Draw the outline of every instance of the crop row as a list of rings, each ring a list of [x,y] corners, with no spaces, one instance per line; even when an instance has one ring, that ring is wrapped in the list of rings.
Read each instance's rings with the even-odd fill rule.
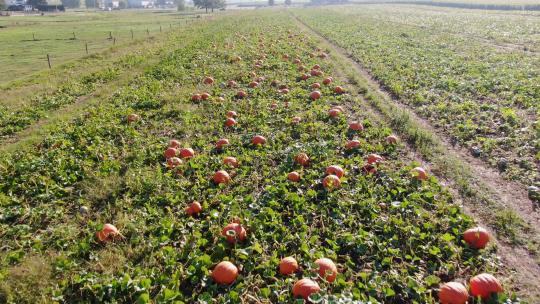
[[[394,95],[430,121],[433,125],[448,134],[455,143],[470,149],[473,155],[484,159],[508,178],[517,180],[528,186],[537,182],[540,163],[540,124],[538,119],[540,91],[538,85],[540,71],[537,64],[538,56],[524,53],[518,50],[501,49],[465,35],[447,32],[440,23],[430,24],[429,20],[422,22],[425,13],[417,13],[417,19],[400,21],[400,13],[385,6],[369,9],[350,7],[346,10],[341,7],[323,11],[315,9],[297,11],[298,16],[309,25],[345,49]],[[444,13],[442,20],[450,21],[453,15]],[[407,26],[402,23],[419,23],[419,26]],[[473,28],[480,25],[472,23],[467,25]]]
[[[409,161],[401,145],[386,141],[392,131],[379,122],[371,121],[352,95],[335,93],[339,79],[325,86],[322,79],[335,73],[332,62],[309,36],[300,34],[288,16],[253,12],[202,23],[196,27],[197,35],[182,34],[174,39],[184,44],[109,99],[49,133],[37,147],[2,156],[0,169],[1,247],[0,294],[9,302],[32,302],[41,297],[60,302],[172,302],[176,303],[262,301],[280,303],[293,302],[292,286],[301,278],[313,278],[321,287],[321,297],[389,303],[435,303],[439,283],[455,280],[466,282],[473,274],[497,271],[499,264],[491,249],[477,251],[464,244],[462,233],[473,224],[433,176],[420,181],[410,171],[419,164]],[[231,285],[216,284],[217,263],[229,260],[240,272]],[[193,156],[171,164],[163,155],[172,139],[193,151]],[[321,278],[315,260],[326,257],[337,264],[337,278],[332,283]],[[323,186],[327,166],[338,165],[346,172],[332,192]],[[245,240],[227,241],[232,235],[222,235],[223,226],[238,222],[245,230]],[[279,273],[279,260],[292,255],[299,263],[299,271],[286,276]],[[220,170],[226,171],[230,182],[217,185],[212,177]],[[324,75],[309,76],[299,69],[319,65]],[[378,153],[384,161],[366,168],[368,154]],[[310,96],[314,82],[321,83],[319,100]],[[309,158],[309,166],[298,165],[297,155],[304,152]],[[40,272],[39,279],[20,275],[22,269]],[[236,112],[233,125],[225,126],[228,111]],[[364,130],[350,130],[348,122],[359,121]],[[234,157],[239,166],[223,164],[224,157]],[[289,172],[296,171],[301,179],[295,182],[288,179]],[[216,141],[226,138],[229,144],[218,150]],[[360,145],[350,150],[344,145],[355,139]],[[252,144],[255,136],[265,137],[264,144]],[[192,101],[193,94],[204,94],[209,98]],[[201,206],[195,212],[190,208],[195,200]],[[216,81],[212,84],[202,82],[209,75]]]

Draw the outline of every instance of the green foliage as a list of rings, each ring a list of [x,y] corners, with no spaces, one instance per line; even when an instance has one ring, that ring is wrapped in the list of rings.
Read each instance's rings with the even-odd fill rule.
[[[412,178],[411,169],[419,164],[409,162],[404,146],[388,144],[385,139],[392,131],[385,123],[370,120],[355,94],[335,94],[331,85],[321,87],[322,99],[310,101],[311,84],[322,81],[323,75],[299,81],[299,66],[282,58],[286,54],[308,66],[320,65],[326,76],[339,74],[332,60],[309,56],[320,46],[317,40],[299,31],[288,15],[277,12],[251,12],[240,17],[224,16],[217,22],[195,23],[190,30],[169,35],[173,46],[160,61],[100,103],[88,106],[84,114],[49,129],[38,144],[19,151],[0,155],[0,200],[3,212],[0,218],[0,240],[4,249],[0,263],[0,279],[8,284],[0,287],[0,298],[19,304],[39,298],[66,303],[193,303],[197,302],[238,303],[255,299],[270,303],[294,303],[290,288],[298,278],[313,277],[323,288],[318,297],[328,302],[434,303],[439,282],[457,279],[464,281],[477,272],[497,272],[498,258],[490,251],[470,250],[460,238],[464,230],[474,225],[434,176],[423,182]],[[172,138],[195,150],[195,156],[173,169],[167,167],[163,152]],[[239,278],[230,286],[218,286],[209,275],[218,261],[229,260],[241,268]],[[340,272],[334,284],[324,282],[313,267],[314,259],[325,256],[337,262]],[[237,218],[248,231],[247,240],[231,246],[220,234],[222,227]],[[346,170],[341,189],[329,192],[320,185],[328,165],[339,165]],[[122,238],[105,244],[97,242],[95,234],[107,222],[119,227]],[[294,255],[302,267],[299,273],[286,277],[277,272],[280,258]],[[385,158],[370,175],[361,169],[369,153],[378,153]],[[216,170],[227,170],[233,178],[230,184],[217,186],[210,180]],[[79,82],[82,89],[116,73],[101,71]],[[183,209],[195,199],[204,207],[199,216],[189,217]],[[238,126],[224,127],[225,112],[237,111]],[[312,159],[306,168],[296,164],[293,157],[303,151]],[[353,151],[342,148],[348,139],[360,139],[362,146]],[[343,115],[329,119],[327,112],[334,105],[343,105]],[[348,120],[363,121],[364,132],[349,131]],[[223,165],[224,156],[235,156],[241,164],[236,168]],[[269,140],[262,146],[253,146],[250,139],[258,133]],[[270,83],[275,79],[288,86],[289,94],[282,94]],[[213,147],[218,138],[228,138],[231,144],[221,151]],[[15,270],[35,270],[32,255],[47,263],[40,272]],[[191,101],[191,94],[207,92],[212,96],[206,101]],[[299,171],[302,179],[296,183],[287,181],[287,172]],[[254,77],[252,71],[263,78],[255,88],[247,87]],[[203,77],[210,75],[217,80],[213,86],[201,84]],[[141,119],[129,124],[125,116],[136,113]],[[247,91],[247,99],[236,98],[238,89]],[[240,88],[226,87],[227,80],[235,80]],[[30,287],[35,287],[31,299],[24,298]],[[346,81],[336,75],[333,82],[344,85]],[[80,214],[80,206],[87,206],[90,214]],[[291,123],[294,116],[302,117],[300,124]],[[19,292],[21,283],[29,288]],[[501,294],[501,304],[509,297]]]
[[[540,77],[540,66],[536,64],[538,56],[531,56],[520,48],[500,50],[500,45],[509,43],[517,45],[525,40],[530,41],[530,49],[540,50],[540,45],[531,38],[535,30],[517,31],[524,19],[511,17],[502,19],[497,13],[485,14],[471,11],[475,18],[466,18],[463,14],[445,11],[421,11],[411,8],[377,5],[366,5],[361,7],[330,7],[323,10],[315,8],[297,11],[298,16],[310,26],[343,48],[370,73],[393,96],[408,106],[462,146],[469,147],[477,146],[485,152],[482,157],[495,165],[500,158],[508,159],[508,169],[501,173],[509,179],[517,180],[525,185],[531,185],[538,177],[540,163],[536,160],[538,136],[534,129],[535,120],[526,117],[536,117],[539,108],[540,92],[537,87]],[[487,28],[492,35],[489,39],[475,38],[489,36]],[[490,146],[482,147],[483,142]],[[527,167],[521,164],[534,164]],[[487,142],[484,138],[493,139]]]

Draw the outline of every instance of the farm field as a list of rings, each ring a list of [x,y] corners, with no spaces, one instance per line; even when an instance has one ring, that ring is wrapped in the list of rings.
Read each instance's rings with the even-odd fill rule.
[[[497,254],[497,246],[493,241],[484,249],[476,249],[462,237],[467,229],[478,226],[433,174],[416,168],[422,166],[386,123],[373,114],[342,75],[332,53],[320,48],[320,42],[299,29],[292,16],[279,11],[233,12],[191,24],[188,29],[175,31],[161,48],[168,50],[137,54],[136,62],[149,60],[143,71],[102,101],[88,106],[82,113],[47,130],[38,142],[0,154],[0,301],[11,303],[65,302],[116,303],[211,303],[293,303],[293,286],[302,278],[311,278],[321,291],[312,301],[361,301],[375,303],[439,303],[438,290],[446,282],[457,281],[466,285],[476,274],[489,273],[498,278],[505,290],[490,300],[495,303],[519,302],[514,275],[506,271]],[[281,274],[279,264],[283,257],[295,257],[300,268],[291,275]],[[111,70],[106,69],[89,79],[106,79]],[[229,260],[236,268],[219,269]],[[220,139],[227,139],[228,144],[217,148]],[[323,262],[331,268],[319,270]],[[157,61],[155,53],[163,54]]]
[[[540,158],[539,87],[540,73],[538,46],[540,39],[537,32],[540,25],[537,13],[488,12],[475,10],[421,9],[415,6],[363,5],[361,6],[334,7],[324,10],[310,9],[294,11],[302,21],[343,48],[361,64],[391,93],[459,145],[471,150],[472,154],[486,161],[508,179],[520,181],[525,187],[539,183]]]
[[[171,26],[177,27],[186,27],[186,20],[192,19],[196,15],[183,15],[173,11],[149,11],[119,11],[106,12],[82,11],[60,14],[46,14],[42,16],[24,16],[0,17],[0,64],[3,72],[0,76],[0,85],[48,68],[47,54],[50,55],[52,67],[87,56],[86,45],[88,45],[88,54],[92,55],[114,47],[120,47],[135,43],[150,36],[155,36],[162,32],[171,30]]]

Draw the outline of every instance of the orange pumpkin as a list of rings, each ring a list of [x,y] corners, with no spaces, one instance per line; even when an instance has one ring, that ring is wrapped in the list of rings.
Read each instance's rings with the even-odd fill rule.
[[[229,143],[228,139],[224,138],[220,139],[216,142],[215,148],[216,146],[216,149],[221,149],[225,146],[230,144]]]
[[[383,159],[380,155],[376,154],[369,154],[367,158],[368,165],[369,164],[373,164],[378,163],[383,161]]]
[[[129,114],[127,117],[127,119],[128,123],[132,123],[138,121],[140,119],[139,115],[135,114]]]
[[[353,130],[354,131],[361,131],[365,128],[363,126],[360,122],[356,121],[352,121],[354,122],[349,123],[349,129]]]
[[[476,249],[481,249],[485,248],[488,243],[490,239],[490,236],[487,230],[481,227],[475,227],[477,228],[472,228],[465,231],[463,235],[464,240],[466,241],[468,245]]]
[[[208,76],[204,78],[203,81],[204,84],[211,85],[214,83],[214,79],[211,77]]]
[[[335,189],[339,189],[341,185],[341,183],[339,177],[335,175],[327,175],[323,180],[323,186],[329,191],[331,191]]]
[[[425,170],[421,167],[415,167],[412,171],[416,179],[421,180],[427,180],[428,178],[428,176]]]
[[[315,261],[315,263],[319,266],[319,270],[318,271],[320,276],[327,281],[331,283],[336,279],[338,271],[336,266],[333,261],[327,258],[321,258]]]
[[[316,91],[314,91],[310,93],[310,97],[312,100],[316,100],[320,98],[321,98],[322,95],[320,91],[314,90]]]
[[[236,88],[237,86],[237,85],[236,81],[232,80],[229,80],[227,84],[228,87],[231,88]]]
[[[238,241],[242,242],[246,239],[247,233],[245,229],[241,224],[237,223],[231,223],[227,225],[222,229],[222,236],[226,237],[228,242],[232,244],[237,242]]]
[[[251,81],[253,82],[250,82],[248,86],[251,88],[254,88],[258,86],[259,84],[259,83],[255,81]]]
[[[317,83],[313,83],[311,86],[312,89],[320,89],[321,87],[320,83],[316,82]]]
[[[345,148],[349,150],[358,148],[359,146],[360,148],[361,142],[358,140],[352,140],[348,141],[345,147]]]
[[[334,92],[337,94],[342,94],[346,91],[340,86],[336,86],[334,89]]]
[[[245,98],[247,95],[248,94],[244,91],[241,90],[237,92],[236,96],[239,98]]]
[[[343,177],[345,173],[344,169],[337,165],[332,165],[328,167],[327,167],[325,172],[329,175],[335,175],[339,178]]]
[[[341,113],[341,111],[339,109],[333,108],[328,111],[328,115],[333,118],[338,117]]]
[[[181,145],[179,141],[174,139],[173,139],[169,141],[169,143],[168,147],[171,148],[177,148]]]
[[[225,126],[230,127],[234,126],[237,123],[235,119],[230,117],[231,118],[227,118],[225,122]]]
[[[288,173],[287,177],[289,181],[296,182],[298,182],[300,179],[300,174],[298,172],[294,171],[289,173]]]
[[[294,298],[295,297],[301,297],[307,300],[311,294],[317,293],[321,290],[318,284],[310,279],[305,278],[300,280],[295,283],[292,290]]]
[[[200,101],[202,98],[200,94],[194,94],[191,96],[191,100],[194,101]]]
[[[235,265],[228,261],[223,261],[216,265],[211,274],[214,281],[219,284],[225,285],[229,285],[233,283],[236,279],[238,275],[238,269]]]
[[[232,157],[226,157],[223,159],[223,163],[224,165],[228,165],[236,168],[237,166],[238,168],[238,162],[236,158]]]
[[[500,283],[492,274],[482,273],[470,279],[470,293],[474,298],[479,296],[483,299],[487,299],[494,293],[499,293],[503,291],[503,289]]]
[[[173,157],[175,157],[177,153],[177,150],[174,148],[167,148],[164,153],[164,157],[167,159]]]
[[[190,206],[186,207],[185,210],[186,213],[191,216],[196,215],[202,211],[202,207],[199,202],[195,201],[191,203]]]
[[[118,236],[120,235],[119,230],[113,225],[108,223],[103,226],[102,230],[96,233],[97,239],[101,242],[106,242],[113,239]]]
[[[324,79],[323,82],[324,85],[330,85],[328,84],[332,83],[333,79],[332,77],[328,77]]]
[[[258,135],[257,135],[252,138],[252,143],[255,145],[262,145],[266,143],[266,138],[262,136]]]
[[[467,302],[469,295],[467,290],[465,286],[458,282],[449,282],[442,285],[439,290],[438,296],[441,304],[464,304]]]
[[[295,160],[297,163],[305,167],[309,165],[309,162],[310,160],[307,154],[303,153],[298,153],[300,154],[296,155]]]
[[[289,93],[289,89],[286,88],[284,89],[279,90],[279,93],[284,94],[288,94]]]
[[[215,173],[213,177],[213,181],[217,184],[221,184],[223,183],[225,184],[230,182],[230,178],[229,174],[225,171],[224,170],[220,170]]]
[[[398,140],[397,136],[395,135],[390,135],[385,138],[387,139],[385,139],[388,144],[396,144]]]
[[[167,159],[167,167],[171,169],[176,168],[176,167],[181,165],[182,164],[182,160],[180,158],[176,157],[172,157]]]
[[[202,100],[206,100],[210,98],[210,94],[205,92],[206,93],[203,93],[200,95]]]
[[[192,158],[194,155],[194,150],[190,148],[184,148],[180,150],[179,154],[181,158]]]
[[[228,111],[226,115],[227,118],[233,118],[237,116],[237,113],[234,111]]]
[[[282,275],[289,275],[295,273],[298,269],[299,267],[297,261],[292,257],[284,257],[280,262],[279,266],[279,270]]]

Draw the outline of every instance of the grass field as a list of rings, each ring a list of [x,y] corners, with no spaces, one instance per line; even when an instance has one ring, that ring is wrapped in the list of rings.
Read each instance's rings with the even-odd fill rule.
[[[536,128],[520,115],[535,115],[534,78],[498,77],[501,90],[490,90],[488,78],[502,72],[518,76],[534,67],[535,49],[534,27],[513,27],[505,22],[521,25],[516,16],[495,14],[482,17],[445,9],[429,10],[374,5],[299,9],[268,9],[220,12],[102,52],[36,73],[13,63],[12,69],[21,73],[4,78],[0,114],[0,303],[304,303],[296,293],[301,279],[309,279],[314,292],[307,300],[313,303],[445,303],[441,292],[449,281],[467,286],[459,303],[536,303],[540,297],[536,279],[539,265],[536,226],[510,205],[484,206],[480,217],[468,200],[496,200],[476,176],[457,177],[439,168],[423,139],[442,160],[472,171],[463,160],[454,161],[435,140],[436,135],[403,114],[384,113],[382,103],[405,102],[437,126],[452,132],[459,122],[474,118],[481,131],[497,123],[495,110],[517,111],[515,121],[502,121],[500,127],[512,137],[505,157],[519,156],[532,163],[530,150],[517,144],[537,140],[528,133],[510,133],[514,128]],[[92,28],[88,35],[97,37],[117,19],[119,28],[182,22],[186,17],[173,12],[125,12],[86,14],[79,29]],[[392,95],[387,98],[367,83],[371,80],[352,69],[351,58],[363,64]],[[496,281],[482,301],[473,289],[475,275],[491,273]],[[490,240],[485,247],[468,239],[467,229],[479,226],[486,227]],[[510,45],[523,43],[499,32],[513,30],[525,35],[532,50],[526,54]],[[519,182],[530,182],[536,178],[532,169],[518,166],[512,158],[508,171],[524,173]],[[77,15],[14,18],[63,18],[65,25],[53,24],[64,31],[76,24]],[[284,257],[293,257],[299,266],[290,274],[283,273],[280,265]],[[457,132],[456,139],[465,145],[486,134]],[[443,119],[438,95],[445,97],[447,107],[460,119]],[[0,28],[8,38],[24,33],[20,27]],[[488,24],[497,30],[492,38],[465,40],[484,35]],[[521,92],[517,99],[504,100],[503,89]],[[469,70],[456,54],[472,59],[476,69]],[[481,146],[488,161],[500,155]],[[453,183],[469,184],[466,196]],[[491,91],[489,104],[479,94]],[[482,55],[490,68],[481,69]],[[234,264],[220,270],[224,261]],[[498,52],[501,43],[510,49]],[[344,47],[342,55],[333,42]],[[308,26],[332,40],[327,41]],[[439,33],[441,23],[449,25]],[[461,106],[456,99],[468,100]]]
[[[121,11],[103,12],[82,11],[63,14],[46,14],[42,16],[22,16],[0,17],[0,40],[2,44],[0,48],[0,65],[4,72],[0,76],[0,85],[10,81],[33,73],[48,68],[47,55],[49,53],[53,67],[68,61],[86,56],[86,47],[88,43],[88,53],[93,54],[103,51],[112,47],[114,42],[119,45],[124,45],[133,41],[131,31],[134,39],[141,39],[151,35],[155,35],[162,31],[170,31],[172,26],[178,28],[186,25],[186,17],[193,17],[182,15],[173,11]]]

